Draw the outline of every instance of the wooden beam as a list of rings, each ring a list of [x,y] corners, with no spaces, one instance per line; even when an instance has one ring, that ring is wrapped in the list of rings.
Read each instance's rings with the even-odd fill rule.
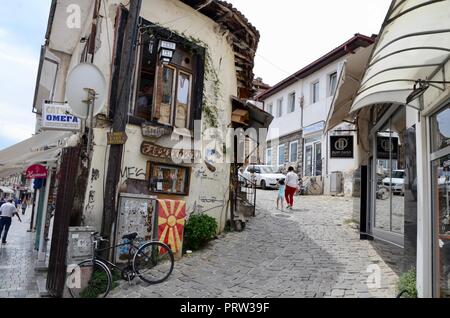
[[[121,54],[121,63],[119,73],[117,101],[113,125],[113,132],[125,132],[128,118],[129,103],[132,92],[132,85],[133,69],[135,68],[136,44],[138,37],[138,25],[142,0],[130,0],[130,6],[124,39],[124,43]],[[104,206],[101,235],[107,238],[112,238],[112,228],[117,219],[117,208],[116,204],[118,192],[118,185],[120,178],[123,151],[125,145],[111,145],[108,166],[104,198]]]

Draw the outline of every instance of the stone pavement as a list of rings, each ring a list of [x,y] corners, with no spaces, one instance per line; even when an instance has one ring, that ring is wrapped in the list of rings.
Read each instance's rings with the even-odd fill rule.
[[[21,224],[15,216],[8,235],[8,244],[0,247],[0,298],[38,298],[39,294],[36,281],[37,275],[34,270],[35,262],[37,258],[37,253],[33,249],[33,245],[35,234],[26,232],[30,228],[31,208],[29,208],[25,216],[20,215],[23,222]]]
[[[397,275],[381,258],[371,242],[359,240],[359,233],[351,228],[345,221],[351,218],[353,203],[351,199],[333,197],[296,197],[295,211],[287,213],[276,210],[274,201],[277,192],[269,191],[258,191],[258,209],[256,218],[252,219],[242,233],[230,233],[223,235],[203,250],[183,259],[176,263],[174,272],[167,282],[154,286],[149,286],[136,279],[131,286],[127,283],[123,283],[111,293],[110,297],[153,298],[167,297],[192,298],[211,297],[215,298],[288,297],[311,298],[344,297],[351,298],[394,297]],[[380,282],[380,286],[369,286],[367,282]]]

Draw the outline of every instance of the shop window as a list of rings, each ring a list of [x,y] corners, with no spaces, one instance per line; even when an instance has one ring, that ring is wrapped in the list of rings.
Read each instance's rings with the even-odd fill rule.
[[[149,121],[154,121],[162,125],[173,126],[177,128],[190,128],[190,120],[193,97],[193,81],[195,73],[194,70],[196,60],[195,56],[187,51],[182,44],[177,44],[177,49],[170,64],[166,65],[162,64],[159,60],[156,52],[157,48],[158,39],[152,38],[143,42],[141,54],[137,94],[134,115]]]
[[[405,110],[403,109],[390,119],[378,132],[376,138],[376,161],[377,165],[375,169],[376,181],[375,228],[381,230],[403,235],[404,233],[404,221],[405,201],[404,199],[405,191],[406,169],[405,164],[405,143],[406,129]]]
[[[310,177],[315,176],[322,176],[322,146],[321,142],[306,141],[305,152],[305,175]]]
[[[110,116],[114,117],[118,98],[121,92],[119,85],[119,75],[121,67],[129,67],[129,65],[136,65],[136,70],[133,81],[133,96],[130,102],[130,123],[140,125],[144,122],[148,122],[171,127],[192,129],[194,125],[194,120],[201,120],[202,109],[205,62],[205,49],[190,41],[148,21],[141,19],[142,25],[136,56],[132,61],[126,61],[121,58],[121,53],[124,43],[124,35],[128,14],[126,10],[121,10],[117,21],[111,95]],[[177,44],[170,63],[166,64],[159,58],[158,49],[161,41],[168,41]]]
[[[431,123],[432,121],[432,151],[435,152],[450,146],[450,105],[446,107],[433,117]]]
[[[172,165],[149,162],[147,166],[147,173],[150,184],[150,191],[155,194],[162,193],[160,194],[178,195],[189,196],[190,168]]]

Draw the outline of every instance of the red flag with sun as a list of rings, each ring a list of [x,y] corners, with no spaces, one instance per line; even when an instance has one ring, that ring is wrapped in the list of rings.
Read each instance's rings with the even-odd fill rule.
[[[186,202],[182,201],[166,200],[158,200],[158,223],[159,241],[171,247],[174,254],[175,254],[182,250],[186,215]]]

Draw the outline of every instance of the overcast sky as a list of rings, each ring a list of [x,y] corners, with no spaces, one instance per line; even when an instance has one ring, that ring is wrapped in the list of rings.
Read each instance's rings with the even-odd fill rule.
[[[269,84],[273,85],[302,68],[346,41],[356,33],[361,33],[369,36],[379,32],[391,0],[316,0],[312,1],[302,0],[228,0],[237,7],[262,34],[256,59],[255,74]],[[0,0],[0,12],[5,13],[0,20],[0,80],[0,150],[30,137],[34,132],[35,116],[31,113],[40,51],[40,47],[43,43],[51,0],[20,0],[10,1]]]

